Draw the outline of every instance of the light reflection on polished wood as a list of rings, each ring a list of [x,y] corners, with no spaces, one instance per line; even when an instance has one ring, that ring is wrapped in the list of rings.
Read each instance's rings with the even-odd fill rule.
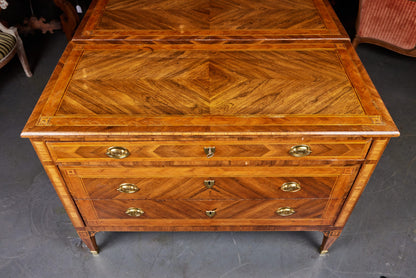
[[[30,138],[79,236],[93,252],[99,251],[94,236],[97,231],[249,231],[308,230],[325,232],[321,250],[325,253],[339,236],[385,148],[390,137],[398,136],[399,132],[348,39],[346,34],[326,0],[195,0],[191,1],[179,0],[95,0],[87,13],[73,41],[68,45],[29,120],[21,136]],[[290,186],[293,192],[284,192],[282,185]]]
[[[349,167],[330,167],[326,168],[314,167],[306,167],[302,169],[298,167],[258,167],[254,169],[233,167],[223,168],[216,168],[211,171],[205,167],[199,168],[190,168],[178,169],[173,167],[163,169],[150,167],[128,168],[83,168],[61,167],[66,175],[71,193],[77,199],[157,199],[161,200],[174,199],[216,200],[227,199],[270,199],[301,198],[324,198],[343,199],[349,190],[349,185],[351,185],[350,176],[358,170],[358,165]],[[131,183],[136,185],[140,190],[133,194],[125,194],[116,190],[121,183]],[[283,183],[296,181],[302,185],[302,190],[295,192],[284,192],[280,188]],[[208,178],[215,180],[215,184],[210,190],[204,186],[204,180]],[[164,172],[163,177],[160,172]],[[255,170],[256,174],[251,171]]]
[[[265,40],[311,38],[339,39],[348,40],[348,36],[326,0],[307,0],[275,1],[269,0],[265,1],[247,0],[240,1],[222,0],[195,0],[191,1],[177,0],[173,1],[127,0],[110,0],[106,1],[95,1],[87,14],[81,29],[75,37],[76,41],[92,40],[99,43],[96,39],[117,41],[121,43],[128,41],[139,41],[151,44],[155,42],[168,43],[178,40],[182,40],[188,43],[209,43],[215,41],[245,40],[247,42],[258,40]]]
[[[158,50],[149,51],[148,49],[127,51],[123,50],[118,51],[114,50],[85,51],[80,58],[59,109],[56,115],[79,114],[176,115],[262,115],[289,114],[363,114],[363,110],[352,86],[343,68],[335,51],[321,50],[254,50],[250,51]],[[110,68],[117,68],[117,72],[112,72]],[[324,98],[325,102],[317,101]],[[322,70],[316,71],[317,66]]]
[[[35,135],[36,131],[65,130],[65,126],[76,126],[78,131],[92,134],[113,125],[113,133],[128,135],[153,132],[159,135],[164,132],[171,135],[185,132],[223,135],[230,133],[249,135],[253,132],[285,136],[307,134],[322,135],[368,135],[380,132],[396,135],[394,124],[371,83],[366,83],[368,77],[352,55],[354,51],[349,44],[324,43],[312,45],[294,44],[287,45],[234,45],[221,47],[213,46],[188,47],[184,46],[161,46],[151,49],[146,47],[101,45],[87,46],[71,44],[64,55],[66,62],[59,65],[56,72],[60,76],[51,80],[51,86],[46,89],[42,99],[25,130],[28,134]],[[113,72],[114,65],[119,65],[121,70]]]
[[[311,154],[301,158],[290,155],[291,147],[298,143],[295,141],[291,143],[269,142],[260,141],[256,142],[220,141],[196,142],[180,142],[170,141],[150,144],[146,142],[113,142],[104,144],[99,142],[78,143],[70,142],[66,143],[62,142],[54,142],[48,143],[49,149],[56,162],[61,162],[93,161],[110,162],[115,160],[108,157],[106,152],[109,145],[113,145],[122,146],[129,151],[130,155],[119,161],[167,161],[171,160],[180,161],[191,161],[206,160],[206,155],[204,151],[204,145],[216,145],[216,150],[213,157],[208,159],[213,160],[236,159],[252,160],[269,159],[281,159],[297,161],[302,161],[312,159],[330,159],[334,158],[343,159],[364,159],[369,146],[369,140],[363,141],[330,142],[314,142],[308,144],[312,150]]]

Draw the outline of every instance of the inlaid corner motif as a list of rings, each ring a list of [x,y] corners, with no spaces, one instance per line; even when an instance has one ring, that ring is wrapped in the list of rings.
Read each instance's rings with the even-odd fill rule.
[[[78,175],[77,174],[76,170],[72,169],[68,169],[70,170],[66,170],[67,175],[72,176]]]
[[[40,117],[36,125],[39,126],[51,126],[51,117],[47,117],[41,116],[43,117]]]
[[[350,125],[357,129],[361,126],[376,126],[382,124],[382,117],[370,108],[370,100],[362,95],[363,82],[358,75],[345,70],[344,62],[350,59],[345,52],[342,56],[334,43],[322,43],[314,45],[295,44],[280,46],[243,46],[229,45],[221,50],[213,50],[207,46],[190,47],[178,46],[167,48],[163,46],[144,47],[127,45],[111,47],[107,45],[95,46],[75,45],[62,72],[62,77],[57,80],[50,98],[46,103],[37,122],[36,126],[73,127],[101,127],[105,126],[120,127],[136,126],[136,131],[175,132],[186,129],[195,132],[215,131],[223,133],[225,126],[231,127],[225,131],[239,131],[244,127],[254,126],[258,132],[278,131],[289,126],[294,130],[299,126],[331,126],[335,129]],[[111,68],[117,68],[116,73]]]
[[[376,115],[372,116],[369,116],[369,118],[373,121],[371,122],[375,125],[379,125],[382,124],[382,119],[380,115]]]

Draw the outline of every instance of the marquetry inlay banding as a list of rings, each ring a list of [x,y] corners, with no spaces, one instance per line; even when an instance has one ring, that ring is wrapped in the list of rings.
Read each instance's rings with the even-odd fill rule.
[[[340,23],[325,1],[319,0],[306,0],[276,1],[268,0],[264,1],[248,0],[233,1],[227,0],[195,0],[191,1],[183,0],[174,1],[164,0],[157,1],[143,0],[110,0],[91,5],[90,11],[86,16],[88,20],[82,31],[75,36],[75,41],[87,40],[99,37],[102,40],[120,40],[120,35],[126,41],[132,41],[150,44],[159,43],[166,44],[171,43],[180,38],[182,43],[190,44],[210,43],[231,40],[244,40],[248,43],[259,42],[263,40],[272,39],[327,38],[336,38],[347,40],[348,36],[345,31],[339,28]]]
[[[372,173],[390,137],[399,134],[344,30],[327,0],[93,0],[73,38],[65,50],[23,132],[22,137],[29,137],[52,183],[81,239],[95,255],[99,251],[94,236],[99,231],[212,231],[309,230],[325,232],[321,250],[325,253],[339,235]]]

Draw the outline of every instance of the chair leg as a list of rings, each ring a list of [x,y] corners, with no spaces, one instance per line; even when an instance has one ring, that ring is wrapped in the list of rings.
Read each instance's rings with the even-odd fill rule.
[[[356,49],[358,45],[359,43],[360,45],[360,39],[356,37],[353,39],[352,45],[354,49]]]
[[[29,63],[28,63],[24,48],[23,43],[20,37],[17,32],[17,30],[14,30],[15,36],[16,37],[17,51],[18,57],[21,63],[27,77],[31,77],[32,75],[32,73],[30,69]]]

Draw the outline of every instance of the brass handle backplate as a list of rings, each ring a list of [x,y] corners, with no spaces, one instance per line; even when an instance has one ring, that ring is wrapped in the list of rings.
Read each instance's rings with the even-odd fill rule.
[[[122,159],[127,157],[131,154],[130,153],[127,148],[122,147],[114,146],[109,148],[108,147],[106,154],[108,157],[118,159]]]
[[[287,192],[296,192],[302,189],[299,183],[295,182],[285,182],[280,188],[282,191]]]
[[[127,183],[121,183],[117,189],[117,191],[118,191],[122,193],[126,193],[131,194],[136,192],[140,190],[135,184]]]
[[[306,145],[295,145],[297,146],[292,146],[290,150],[289,149],[289,153],[291,156],[298,157],[302,157],[310,155],[312,152],[310,146]]]
[[[139,217],[143,215],[144,213],[145,212],[141,209],[139,208],[131,207],[127,209],[125,213],[130,216],[133,217]]]
[[[208,210],[205,212],[207,216],[211,218],[215,216],[216,212],[215,210]]]
[[[208,158],[212,158],[214,156],[216,148],[214,147],[204,147],[204,151],[207,157]]]
[[[215,184],[215,180],[204,180],[204,184],[206,188],[211,189]]]
[[[276,214],[277,214],[281,216],[285,216],[284,217],[292,215],[296,212],[295,211],[293,208],[287,207],[281,207],[276,210]]]

